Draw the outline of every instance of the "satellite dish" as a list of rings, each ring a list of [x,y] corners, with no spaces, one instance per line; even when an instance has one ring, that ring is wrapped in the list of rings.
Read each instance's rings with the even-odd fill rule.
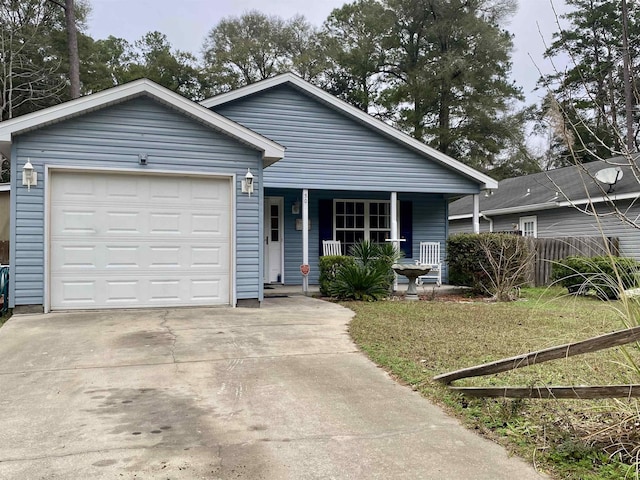
[[[607,193],[609,193],[613,190],[613,186],[623,177],[623,170],[619,167],[612,167],[603,169],[596,172],[595,177],[599,182],[610,185]]]

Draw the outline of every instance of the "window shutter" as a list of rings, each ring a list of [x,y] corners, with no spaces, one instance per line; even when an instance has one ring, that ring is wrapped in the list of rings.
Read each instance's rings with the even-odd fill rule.
[[[413,258],[413,238],[412,231],[413,233],[412,220],[412,201],[400,201],[400,213],[399,217],[400,223],[400,237],[406,240],[400,243],[400,248],[404,253],[406,258]]]
[[[319,236],[319,245],[318,256],[322,256],[323,251],[322,242],[324,240],[333,240],[333,199],[320,199],[318,202],[318,214]]]

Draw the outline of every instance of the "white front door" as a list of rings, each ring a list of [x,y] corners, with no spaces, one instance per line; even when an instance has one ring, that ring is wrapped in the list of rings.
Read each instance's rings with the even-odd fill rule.
[[[283,248],[284,244],[283,237],[283,224],[282,219],[283,215],[284,199],[281,197],[265,197],[265,210],[264,235],[265,239],[264,252],[264,279],[265,283],[272,283],[274,282],[283,283]]]

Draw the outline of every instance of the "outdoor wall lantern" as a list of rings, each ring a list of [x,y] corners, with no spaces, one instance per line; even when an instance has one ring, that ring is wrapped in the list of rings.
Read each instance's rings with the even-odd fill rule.
[[[29,192],[31,187],[37,185],[37,173],[31,163],[29,158],[23,168],[22,184],[27,186]]]
[[[244,193],[248,193],[250,197],[254,190],[253,185],[253,176],[251,173],[249,167],[248,170],[245,176],[244,180],[242,180],[242,192]]]

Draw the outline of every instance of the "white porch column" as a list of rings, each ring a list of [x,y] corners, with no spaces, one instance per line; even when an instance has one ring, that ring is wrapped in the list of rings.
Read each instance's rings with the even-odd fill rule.
[[[476,234],[480,233],[479,216],[479,194],[474,194],[473,197],[473,233],[477,233]]]
[[[390,234],[392,239],[397,239],[398,237],[397,209],[397,192],[391,192],[390,205],[390,210],[391,230]],[[394,245],[397,249],[398,244],[394,242]]]
[[[394,248],[395,248],[397,252],[400,248],[399,242],[394,240],[399,238],[398,226],[397,217],[397,192],[391,192],[390,205],[390,210],[391,230],[390,234]],[[394,277],[393,291],[397,291],[398,286],[397,281],[397,273]]]
[[[309,225],[308,210],[308,205],[309,201],[308,196],[308,189],[303,189],[302,198],[302,239],[303,261],[304,266],[309,264],[309,236],[308,229]],[[303,279],[303,292],[306,294],[308,291],[308,276],[304,274]]]

